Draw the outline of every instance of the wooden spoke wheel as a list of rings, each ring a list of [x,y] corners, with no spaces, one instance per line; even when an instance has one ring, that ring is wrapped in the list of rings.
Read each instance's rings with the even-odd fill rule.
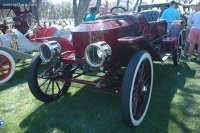
[[[8,53],[4,51],[0,50],[0,84],[2,84],[6,82],[10,79],[11,79],[14,73],[15,69],[15,63],[13,57]]]
[[[35,55],[29,67],[28,74],[28,83],[30,90],[35,97],[39,100],[45,102],[51,102],[60,97],[67,92],[70,86],[71,82],[67,82],[66,79],[68,78],[72,78],[72,74],[69,73],[72,67],[73,66],[69,65],[64,66],[59,63],[53,66],[51,63],[46,62],[42,62],[42,61],[39,55]],[[64,74],[65,71],[65,76]]]
[[[137,51],[131,58],[126,69],[126,70],[123,81],[121,95],[121,109],[122,117],[125,123],[133,127],[139,125],[143,120],[146,114],[149,104],[151,96],[153,81],[153,65],[151,57],[149,53],[145,51]]]

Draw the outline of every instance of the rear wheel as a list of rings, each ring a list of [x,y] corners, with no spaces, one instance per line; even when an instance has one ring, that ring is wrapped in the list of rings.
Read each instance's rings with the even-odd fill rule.
[[[151,57],[149,53],[145,51],[137,51],[131,58],[126,69],[126,70],[123,81],[121,95],[121,109],[122,117],[125,123],[131,126],[138,126],[143,120],[146,114],[149,104],[151,96],[153,81],[153,65]]]
[[[15,70],[15,63],[13,57],[8,53],[4,51],[0,50],[0,84],[2,84],[6,82],[10,79],[11,79],[14,74]]]
[[[176,66],[180,64],[182,52],[182,40],[183,40],[181,35],[179,35],[179,37],[177,47],[173,54],[173,64]]]
[[[39,55],[36,55],[33,59],[29,67],[28,74],[28,83],[30,90],[35,97],[39,100],[45,102],[51,102],[60,97],[67,92],[71,84],[71,82],[67,82],[66,79],[71,78],[72,78],[72,73],[68,72],[71,70],[72,66],[70,65],[62,65],[62,63],[58,63],[55,65],[53,65],[47,62],[42,62],[42,61]]]
[[[186,29],[187,25],[187,17],[182,15],[181,14],[180,18],[183,22],[183,24],[182,24],[184,29]]]

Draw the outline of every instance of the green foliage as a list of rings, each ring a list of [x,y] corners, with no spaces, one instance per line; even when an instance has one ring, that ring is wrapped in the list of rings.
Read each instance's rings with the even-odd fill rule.
[[[113,95],[96,92],[97,91],[103,91],[87,85],[77,84],[73,83],[68,94],[53,102],[48,104],[43,103],[34,98],[29,89],[27,82],[27,68],[30,62],[30,60],[18,63],[16,67],[16,71],[13,78],[7,83],[0,86],[0,117],[6,122],[0,130],[1,133],[12,132],[46,133],[54,132],[58,133],[63,132],[73,133],[75,132],[92,133],[90,132],[100,133],[104,132],[109,133],[120,133],[135,132],[139,133],[144,132],[158,132],[162,133],[171,132],[177,133],[178,132],[199,132],[200,114],[200,84],[199,80],[200,76],[200,63],[187,61],[185,57],[178,67],[173,66],[171,60],[164,63],[154,62],[154,83],[151,101],[147,115],[140,126],[132,129],[126,126],[122,121],[119,107],[120,103],[119,95]],[[91,81],[96,80],[91,77]],[[116,94],[114,91],[112,94]]]
[[[64,19],[65,17],[65,19],[70,17],[71,18],[73,17],[72,8],[72,2],[63,2],[63,1],[59,3],[54,4],[53,2],[46,1],[42,1],[42,2],[39,13],[40,15],[40,20],[41,18],[54,19],[60,19],[58,18]]]

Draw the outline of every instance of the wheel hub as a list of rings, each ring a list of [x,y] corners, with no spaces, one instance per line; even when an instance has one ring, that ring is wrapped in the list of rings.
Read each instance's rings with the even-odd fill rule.
[[[147,91],[147,87],[144,85],[142,85],[141,88],[141,93],[146,93]]]

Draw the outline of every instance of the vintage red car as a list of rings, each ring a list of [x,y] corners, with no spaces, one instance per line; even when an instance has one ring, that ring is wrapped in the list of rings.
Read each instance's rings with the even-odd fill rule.
[[[115,9],[124,9],[120,7],[114,7],[111,13],[106,14],[94,21],[82,22],[72,33],[72,43],[68,42],[64,43],[59,40],[62,38],[41,38],[42,44],[40,45],[38,54],[33,59],[28,70],[28,82],[30,90],[35,97],[41,101],[46,102],[51,102],[66,94],[72,82],[90,85],[100,88],[111,87],[116,91],[120,92],[121,100],[121,111],[122,117],[126,124],[133,126],[138,126],[143,120],[146,114],[149,104],[152,92],[154,72],[153,67],[153,61],[158,61],[163,62],[172,55],[174,65],[178,65],[181,59],[182,37],[182,21],[180,20],[173,22],[172,27],[169,33],[167,31],[167,25],[166,20],[159,20],[159,15],[157,11],[152,10],[139,13],[127,12],[113,13]],[[95,82],[79,79],[78,76],[87,75],[93,76],[98,72],[102,72],[103,76],[99,78],[99,80]],[[116,71],[120,70],[123,67],[127,67],[122,77],[118,76],[118,84],[116,84],[116,79],[111,83],[107,84],[107,79],[114,79],[113,77]]]

